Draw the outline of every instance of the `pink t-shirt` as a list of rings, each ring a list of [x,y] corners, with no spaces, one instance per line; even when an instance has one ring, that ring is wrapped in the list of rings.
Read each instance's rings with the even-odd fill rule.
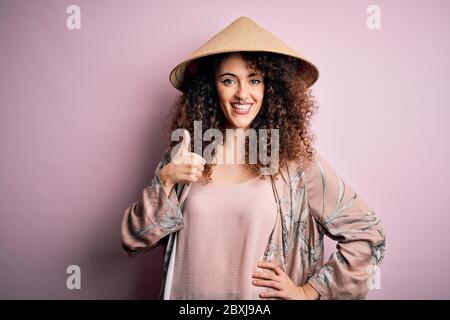
[[[259,294],[268,290],[263,287],[257,287],[252,284],[252,272],[257,270],[256,263],[262,260],[271,233],[275,225],[277,217],[277,208],[272,188],[270,177],[266,177],[264,181],[257,177],[244,182],[228,184],[206,184],[199,182],[192,184],[189,194],[184,204],[183,214],[185,226],[178,232],[175,260],[170,299],[260,299]]]

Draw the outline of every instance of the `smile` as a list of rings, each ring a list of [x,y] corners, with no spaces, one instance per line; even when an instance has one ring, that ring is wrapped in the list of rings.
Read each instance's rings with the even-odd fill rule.
[[[231,104],[232,106],[233,112],[239,115],[244,115],[248,114],[253,104]]]

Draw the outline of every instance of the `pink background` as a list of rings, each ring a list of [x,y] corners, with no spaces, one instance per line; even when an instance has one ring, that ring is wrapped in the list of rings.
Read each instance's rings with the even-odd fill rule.
[[[382,220],[387,232],[386,256],[380,273],[380,287],[370,291],[368,299],[450,299],[450,262],[449,135],[450,1],[333,1],[129,1],[0,1],[0,152],[0,241],[0,299],[39,299],[100,299],[157,298],[162,270],[162,252],[160,248],[131,260],[121,251],[119,227],[124,209],[137,200],[143,188],[150,180],[165,144],[161,133],[168,109],[179,92],[169,84],[168,74],[175,65],[213,35],[239,16],[248,16],[314,61],[320,69],[320,78],[313,88],[320,107],[313,124],[318,149],[344,179],[367,200]],[[66,29],[67,8],[71,3],[81,6],[81,30]],[[368,30],[366,9],[371,3],[381,7],[381,30]],[[68,290],[66,268],[73,264],[81,267],[81,290]],[[334,248],[328,243],[328,253]]]

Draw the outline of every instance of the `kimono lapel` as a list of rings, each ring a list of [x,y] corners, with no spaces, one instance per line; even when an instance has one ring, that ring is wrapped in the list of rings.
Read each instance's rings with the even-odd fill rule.
[[[190,182],[187,184],[178,184],[177,187],[177,194],[180,207],[182,208],[185,200],[188,194],[192,184]]]
[[[275,200],[277,204],[277,219],[269,240],[264,256],[264,260],[273,262],[281,267],[286,272],[286,264],[285,266],[286,257],[289,247],[288,239],[289,231],[289,222],[285,220],[290,214],[290,203],[287,198],[290,193],[290,186],[288,174],[284,168],[280,168],[280,175],[276,179],[272,176],[270,177],[273,189]]]

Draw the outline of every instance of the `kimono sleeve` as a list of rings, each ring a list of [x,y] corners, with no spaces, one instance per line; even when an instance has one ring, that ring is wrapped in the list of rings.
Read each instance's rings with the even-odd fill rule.
[[[128,256],[132,257],[156,247],[160,244],[162,239],[171,233],[176,232],[184,226],[182,217],[182,213],[180,208],[178,198],[175,191],[175,186],[173,187],[169,196],[167,196],[164,190],[160,179],[159,172],[166,164],[170,162],[170,155],[169,148],[167,148],[155,171],[154,176],[150,184],[143,189],[141,198],[137,202],[133,203],[125,210],[121,225],[122,248],[124,249]]]
[[[326,235],[337,241],[336,250],[325,264],[307,282],[321,294],[320,299],[365,299],[371,284],[374,272],[381,263],[384,256],[385,240],[385,233],[380,221],[364,199],[349,186],[346,182],[341,179],[330,165],[320,154],[316,153],[315,160],[307,170],[306,179],[306,186],[309,204],[312,214],[316,219]]]

